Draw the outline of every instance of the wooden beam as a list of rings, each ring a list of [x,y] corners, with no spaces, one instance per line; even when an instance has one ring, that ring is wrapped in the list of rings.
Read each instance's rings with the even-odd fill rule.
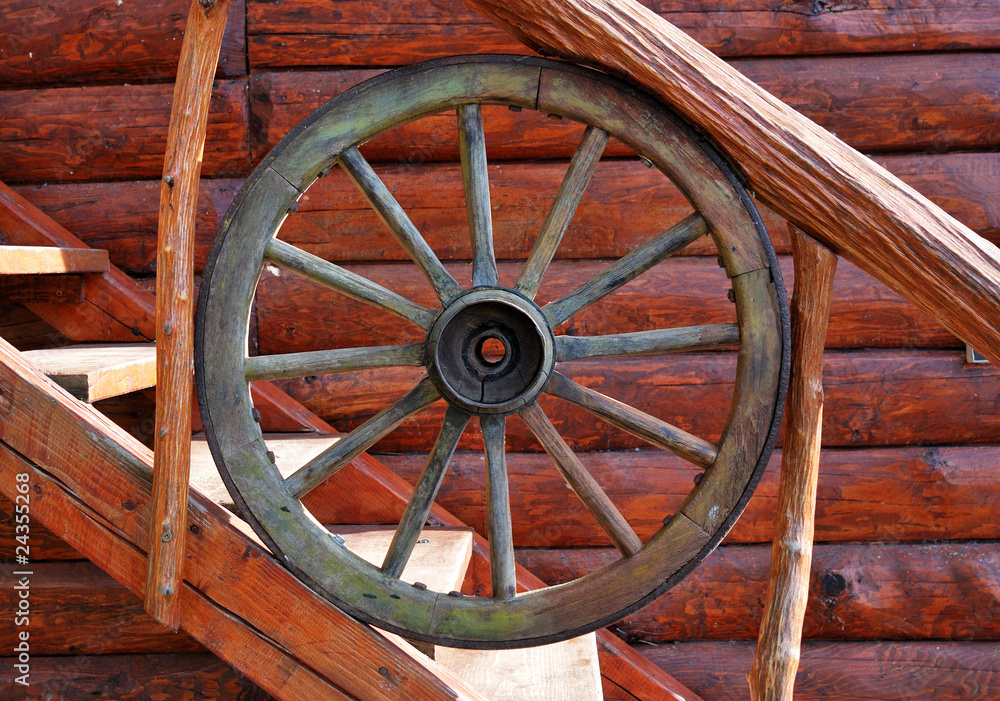
[[[768,589],[756,654],[748,677],[753,701],[791,701],[799,656],[803,621],[808,596],[820,454],[823,400],[822,358],[837,261],[836,255],[803,232],[796,230],[791,234],[797,276],[792,303],[792,359],[787,406],[787,425]]]
[[[231,0],[192,0],[175,84],[160,195],[160,211],[158,233],[156,316],[158,345],[156,349],[157,395],[156,400],[153,499],[154,516],[150,530],[149,565],[145,594],[146,610],[156,619],[176,631],[181,619],[179,590],[183,577],[194,372],[193,348],[195,212],[212,87]]]
[[[757,197],[796,226],[814,233],[817,239],[938,319],[952,331],[1000,365],[1000,252],[906,185],[815,124],[771,96],[659,16],[631,0],[463,0],[467,6],[482,13],[533,48],[579,62],[592,64],[631,80],[674,107],[682,116],[705,131],[744,174]]]
[[[82,401],[90,403],[148,388],[156,385],[156,350],[153,344],[90,344],[26,351],[23,355],[55,382]]]
[[[0,275],[24,275],[92,273],[102,273],[109,270],[108,251],[93,249],[61,248],[44,246],[30,246],[2,245],[0,249]]]

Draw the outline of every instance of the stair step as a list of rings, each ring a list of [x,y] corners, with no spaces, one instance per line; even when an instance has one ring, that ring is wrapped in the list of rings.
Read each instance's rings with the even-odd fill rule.
[[[55,382],[79,399],[89,403],[154,386],[156,381],[155,343],[138,344],[99,344],[79,345],[25,352],[24,356]]]
[[[0,275],[74,274],[87,273],[102,273],[110,270],[108,251],[102,249],[80,248],[63,248],[47,246],[24,246],[2,245],[0,249]]]

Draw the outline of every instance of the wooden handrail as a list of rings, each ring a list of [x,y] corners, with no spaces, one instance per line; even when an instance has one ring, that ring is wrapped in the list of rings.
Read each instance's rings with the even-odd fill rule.
[[[153,497],[154,518],[150,522],[150,551],[145,592],[145,611],[175,631],[180,626],[180,593],[183,576],[191,444],[191,417],[193,366],[194,254],[196,204],[212,87],[231,0],[192,0],[175,85],[160,199],[158,238],[156,309],[157,331],[157,373]]]
[[[709,135],[746,178],[749,188],[769,207],[931,315],[994,362],[1000,365],[1000,251],[895,177],[817,125],[768,94],[661,17],[632,0],[463,0],[468,7],[481,13],[538,51],[593,65],[626,78],[671,105],[681,115]]]

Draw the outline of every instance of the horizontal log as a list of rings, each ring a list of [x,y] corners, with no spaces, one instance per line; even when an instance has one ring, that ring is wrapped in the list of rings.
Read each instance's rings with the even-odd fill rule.
[[[188,3],[183,0],[150,0],[139,3],[95,2],[91,0],[64,0],[56,5],[41,5],[31,0],[5,0],[0,6],[6,29],[0,37],[0,86],[13,87],[47,84],[90,83],[115,80],[142,83],[153,81],[172,81],[176,75],[181,42],[187,22]],[[218,77],[246,75],[245,0],[235,0],[231,6],[217,72]]]
[[[993,642],[978,643],[943,641],[904,643],[878,642],[807,642],[803,644],[794,697],[799,701],[824,701],[837,698],[849,698],[864,701],[956,701],[973,698],[983,699],[1000,697],[1000,644]],[[646,657],[664,668],[706,699],[721,701],[751,701],[745,676],[754,654],[754,643],[747,642],[704,642],[638,647]]]
[[[95,565],[87,561],[50,563],[32,562],[30,582],[30,645],[32,655],[102,655],[132,653],[204,652],[204,648],[186,633],[173,633],[145,613],[142,600]],[[17,643],[15,627],[5,627],[0,634],[0,644],[6,650],[13,650]],[[17,609],[17,592],[7,586],[0,594],[0,601],[9,612]],[[25,569],[3,564],[0,568],[6,581],[15,581],[14,570]]]
[[[827,544],[814,547],[808,601],[803,630],[804,638],[921,640],[928,639],[995,640],[1000,634],[1000,603],[992,591],[1000,571],[1000,552],[995,541],[918,544]],[[722,546],[663,598],[615,625],[632,641],[664,642],[678,640],[719,639],[754,639],[757,635],[767,589],[770,545],[752,546]],[[518,552],[519,560],[549,584],[570,580],[613,562],[618,554],[609,548],[580,550],[531,550]]]
[[[71,560],[80,560],[84,557],[46,528],[38,523],[31,523],[30,528],[30,558],[32,562]],[[14,504],[4,496],[0,494],[0,552],[11,553],[15,552],[15,534],[15,515]]]
[[[0,682],[11,691],[10,699],[85,699],[114,699],[118,701],[144,701],[151,698],[180,699],[197,699],[201,701],[224,701],[237,698],[243,701],[273,701],[273,697],[262,690],[251,681],[212,654],[143,655],[139,654],[56,657],[30,657],[29,688],[20,690],[14,683],[20,673],[14,668],[15,658],[0,658]]]
[[[155,239],[159,181],[126,181],[122,182],[49,184],[14,188],[19,194],[92,246],[108,249],[112,263],[137,276],[155,273]],[[604,258],[620,256],[637,245],[641,236],[687,214],[685,203],[659,173],[630,160],[602,161],[557,253],[558,258]],[[318,182],[299,203],[299,211],[283,223],[281,238],[332,261],[403,260],[406,255],[338,168]],[[885,155],[876,160],[982,236],[1000,243],[1000,155],[993,153]],[[429,164],[421,166],[385,166],[378,169],[381,177],[442,260],[469,259],[467,216],[459,188],[461,173],[458,164]],[[495,245],[499,259],[514,259],[526,257],[526,236],[538,231],[565,171],[565,162],[497,163],[490,170]],[[218,227],[242,180],[234,179],[201,180],[196,225],[196,270],[201,271]],[[789,253],[786,223],[761,205],[760,210],[778,253]],[[684,250],[684,254],[706,254],[712,248],[706,239]]]
[[[823,429],[825,446],[881,446],[995,443],[1000,431],[1000,417],[995,410],[1000,398],[1000,370],[991,365],[966,365],[961,351],[829,351],[826,358],[824,380],[826,396]],[[588,360],[560,365],[571,378],[711,442],[717,441],[730,405],[735,357],[726,352],[614,360]],[[349,430],[405,394],[416,384],[420,370],[385,369],[361,373],[278,381],[286,391],[339,430]],[[576,450],[613,450],[640,446],[639,441],[613,429],[581,410],[543,397],[542,402],[556,426]],[[443,413],[440,402],[411,418],[377,445],[377,452],[427,450],[440,425]],[[516,451],[540,450],[518,418],[508,422],[508,449]],[[464,449],[481,449],[481,437],[470,427],[460,445]]]
[[[0,111],[4,116],[0,126],[0,180],[8,184],[70,181],[156,179],[162,172],[173,87],[169,84],[135,84],[45,89],[0,91]],[[202,173],[208,178],[248,174],[248,127],[246,97],[246,80],[217,80],[212,97]]]
[[[726,57],[926,51],[998,48],[997,4],[945,4],[928,0],[918,2],[866,3],[833,2],[821,5],[800,1],[777,5],[761,0],[746,2],[723,0],[714,2],[646,0],[642,3],[719,55]],[[335,13],[321,0],[299,0],[294,3],[275,3],[271,0],[248,0],[249,56],[253,68],[348,65],[402,65],[425,59],[460,53],[524,53],[525,47],[455,0],[425,0],[401,4],[388,0],[339,2]]]
[[[255,317],[259,353],[267,354],[423,341],[423,334],[414,326],[399,323],[394,316],[322,288],[293,273],[268,268],[258,289]],[[573,318],[561,331],[573,335],[598,335],[736,321],[734,307],[725,296],[730,285],[713,258],[698,257],[667,260]],[[889,347],[953,348],[965,347],[941,325],[847,262],[839,268],[835,283],[833,312],[826,342],[828,348]],[[392,264],[351,266],[352,270],[425,306],[439,308],[430,286],[415,265]],[[538,300],[549,301],[568,293],[606,268],[610,261],[556,261],[551,265],[542,282]],[[499,264],[501,284],[513,285],[521,268],[518,263]],[[469,265],[450,265],[451,271],[462,284],[469,285]],[[791,258],[783,255],[781,262],[787,290],[793,286]],[[335,313],[339,322],[333,327],[324,321]]]
[[[871,56],[733,61],[732,65],[779,99],[836,134],[850,145],[865,152],[976,150],[991,150],[1000,145],[1000,55],[986,52],[919,56]],[[250,81],[255,163],[260,160],[294,125],[332,97],[379,72],[371,69],[343,69],[328,71],[254,74]],[[483,109],[488,154],[491,159],[569,158],[577,146],[583,129],[564,120],[551,120],[531,110],[513,114],[501,106]],[[457,128],[453,112],[423,119],[399,128],[366,144],[362,152],[370,161],[416,163],[458,160]],[[629,155],[628,149],[613,140],[605,156]]]
[[[995,467],[1000,461],[1000,446],[944,446],[860,449],[823,449],[821,456],[815,531],[816,542],[1000,539],[1000,526],[994,516],[1000,493]],[[607,545],[606,538],[580,502],[572,497],[545,454],[512,452],[507,455],[511,500],[512,529],[515,546],[523,548],[569,548]],[[652,536],[665,516],[675,512],[701,470],[673,455],[654,450],[583,453],[581,459],[642,539]],[[484,462],[482,452],[459,451],[439,493],[437,502],[485,535]],[[311,510],[324,523],[394,522],[399,514],[377,497],[342,498],[353,488],[350,474],[336,477],[310,495]],[[774,454],[742,516],[727,537],[726,543],[767,543],[773,539],[781,450]],[[416,482],[426,460],[423,453],[377,454],[378,460],[412,484]]]

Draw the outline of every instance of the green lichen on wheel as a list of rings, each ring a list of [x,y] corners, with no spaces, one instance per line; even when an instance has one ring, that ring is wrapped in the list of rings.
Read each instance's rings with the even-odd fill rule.
[[[617,80],[580,68],[534,58],[478,56],[439,60],[381,75],[338,96],[301,123],[268,156],[243,187],[226,216],[206,267],[197,316],[196,357],[198,396],[210,447],[228,488],[255,530],[289,567],[337,605],[360,618],[412,638],[458,647],[510,647],[553,642],[607,625],[665,592],[715,547],[740,513],[767,460],[779,424],[787,373],[788,335],[787,309],[774,255],[753,205],[721,158],[665,107]],[[688,198],[697,213],[622,259],[608,274],[568,297],[538,308],[533,294],[609,136],[627,144],[671,179]],[[511,291],[497,287],[488,216],[488,189],[481,145],[480,103],[534,109],[591,125],[574,160],[522,280]],[[562,473],[624,555],[611,565],[569,583],[512,596],[512,541],[503,485],[503,415],[521,411]],[[449,403],[444,430],[429,459],[426,481],[418,485],[383,570],[361,560],[330,536],[301,503],[300,497],[416,410],[436,400]],[[460,290],[356,149],[375,135],[415,119],[452,108],[458,110],[478,288]],[[251,404],[247,378],[282,377],[391,365],[427,365],[428,377],[402,401],[379,414],[286,481],[270,461]],[[556,373],[560,359],[703,348],[740,339],[732,408],[716,447],[630,407],[603,398]],[[506,562],[492,574],[497,597],[456,597],[411,586],[392,576],[406,559],[466,422],[477,416],[487,425],[487,453],[494,473],[489,494],[494,557]],[[534,400],[540,391],[559,395],[652,442],[709,468],[674,517],[643,544],[554,430]],[[335,349],[250,361],[247,356],[247,330],[257,282],[265,262],[280,265],[417,324],[429,335],[424,348]],[[287,211],[324,170],[340,164],[348,173],[434,287],[443,304],[435,310],[392,297],[389,291],[275,239]],[[572,341],[562,347],[552,328],[579,309],[620,286],[707,231],[713,237],[734,294],[738,326],[721,324]],[[488,341],[503,348],[498,360],[483,353]],[[513,379],[511,366],[528,377]]]

